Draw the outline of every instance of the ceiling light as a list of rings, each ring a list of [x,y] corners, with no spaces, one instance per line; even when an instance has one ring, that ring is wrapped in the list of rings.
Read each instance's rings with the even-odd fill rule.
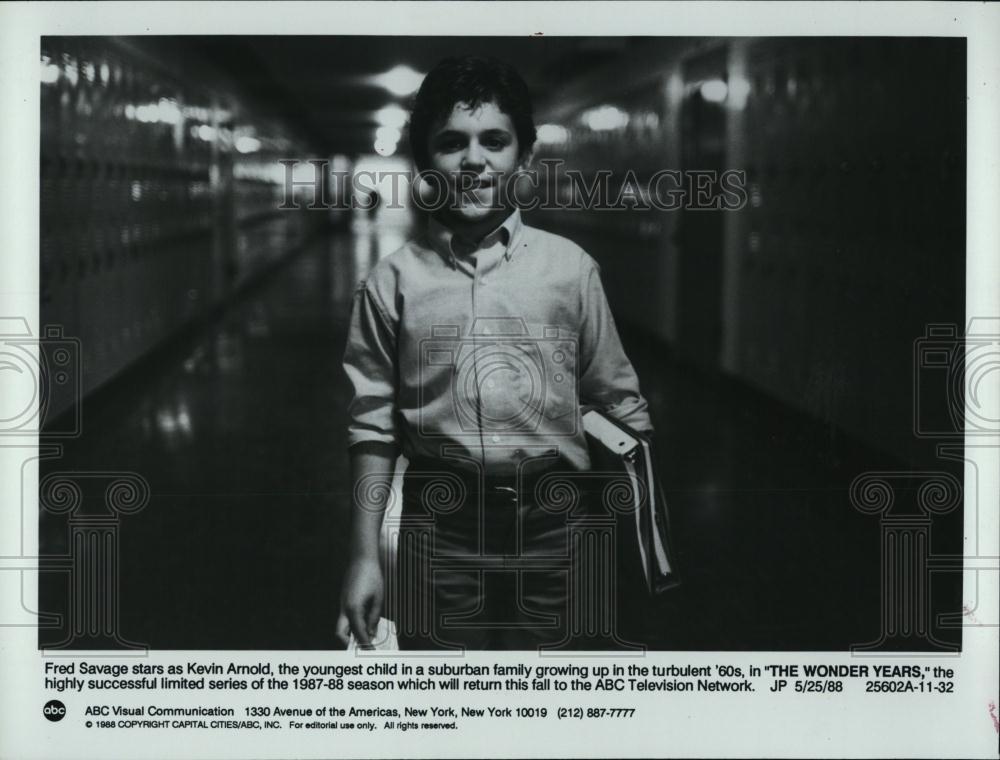
[[[728,94],[728,86],[722,79],[712,79],[702,83],[699,90],[702,98],[708,102],[717,103],[721,103],[725,101]]]
[[[375,116],[377,123],[382,126],[402,129],[405,125],[408,119],[408,114],[406,110],[397,105],[393,104],[380,109]]]
[[[376,140],[373,147],[376,153],[382,156],[387,157],[394,155],[397,149],[397,141]]]
[[[375,77],[376,82],[395,96],[401,97],[410,95],[418,90],[423,79],[424,75],[405,65],[398,65],[389,71]]]
[[[383,126],[376,129],[376,141],[381,142],[387,142],[398,143],[401,137],[401,133],[399,129],[389,126]]]
[[[624,128],[629,122],[629,114],[615,106],[605,105],[586,110],[581,116],[581,121],[590,129],[596,131],[604,131]]]
[[[52,84],[58,81],[60,73],[59,66],[51,62],[47,57],[43,57],[41,68],[41,80],[43,84]]]
[[[558,145],[565,144],[569,138],[569,130],[560,125],[547,123],[540,125],[537,129],[537,138],[540,143],[550,145]]]
[[[257,152],[261,146],[261,142],[253,136],[244,135],[236,138],[235,143],[235,147],[238,152],[244,154]]]

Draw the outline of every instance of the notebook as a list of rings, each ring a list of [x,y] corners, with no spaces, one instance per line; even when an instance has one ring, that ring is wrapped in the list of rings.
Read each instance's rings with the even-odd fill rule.
[[[679,580],[671,546],[668,514],[662,488],[656,474],[651,444],[644,435],[599,410],[589,408],[582,416],[592,461],[592,469],[624,474],[631,486],[631,509],[622,522],[624,533],[625,560],[639,562],[649,594],[658,594],[676,585]]]

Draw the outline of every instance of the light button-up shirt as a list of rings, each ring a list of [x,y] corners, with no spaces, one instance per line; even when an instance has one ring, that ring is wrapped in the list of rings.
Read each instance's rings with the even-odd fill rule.
[[[499,227],[476,244],[467,243],[433,219],[425,233],[379,263],[356,292],[343,365],[356,393],[350,408],[349,445],[371,440],[400,445],[405,456],[477,466],[492,474],[511,474],[522,460],[539,456],[556,458],[574,469],[588,469],[589,461],[581,417],[581,404],[594,405],[646,433],[652,428],[635,373],[623,350],[599,277],[598,265],[579,247],[565,238],[523,225],[517,209]]]

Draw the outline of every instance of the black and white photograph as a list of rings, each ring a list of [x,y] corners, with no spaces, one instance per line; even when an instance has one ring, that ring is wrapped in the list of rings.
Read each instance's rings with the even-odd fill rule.
[[[498,10],[529,13],[525,3],[366,3],[369,20],[413,11],[413,31],[349,23],[352,4],[296,3],[300,18],[244,3],[206,3],[207,20],[180,22],[101,34],[45,23],[30,68],[36,94],[34,175],[4,185],[37,196],[37,218],[3,217],[31,231],[27,283],[2,311],[0,440],[9,480],[0,579],[9,630],[29,635],[47,718],[103,727],[129,684],[146,711],[126,727],[208,740],[185,756],[213,756],[226,734],[149,722],[165,704],[239,704],[231,734],[246,743],[262,725],[288,737],[284,755],[261,744],[261,756],[314,756],[273,710],[278,679],[348,709],[351,689],[372,690],[371,756],[426,756],[445,730],[471,737],[484,725],[448,706],[436,722],[396,735],[415,702],[472,705],[437,689],[490,689],[496,716],[518,715],[483,732],[566,731],[574,707],[545,674],[581,690],[615,688],[599,731],[627,732],[642,690],[758,692],[714,697],[727,711],[758,698],[835,706],[838,697],[898,710],[973,686],[954,673],[996,673],[996,660],[973,667],[971,658],[997,636],[996,468],[1000,339],[995,239],[972,230],[996,211],[996,184],[982,189],[984,124],[996,124],[997,73],[970,75],[993,48],[964,32],[817,29],[763,33],[671,30],[668,17],[688,4],[626,3],[639,16],[659,7],[664,22],[621,32],[592,18],[510,34]],[[858,745],[796,747],[805,756],[953,756],[962,742],[896,748],[855,736]],[[543,743],[541,754],[670,755],[699,745],[622,745],[599,733],[589,752]],[[978,753],[996,747],[997,703],[977,697]],[[193,658],[227,652],[259,665],[200,670]],[[553,13],[598,13],[593,3],[539,3]],[[324,725],[333,755],[366,753],[331,738],[345,725]],[[660,682],[602,678],[601,657],[619,663],[603,675],[666,676]],[[809,680],[797,662],[841,663]],[[521,756],[501,742],[481,756]],[[781,738],[740,750],[766,756]],[[84,681],[161,673],[137,682]],[[772,4],[732,4],[780,15]],[[352,673],[386,680],[339,682]]]
[[[75,522],[114,480],[85,474],[108,469],[134,473],[122,493],[138,501],[113,518],[117,590],[102,606],[73,608],[65,565],[41,574],[39,611],[58,613],[64,626],[39,629],[40,646],[142,645],[165,649],[332,649],[341,614],[359,629],[407,614],[403,646],[534,649],[595,635],[599,647],[635,644],[664,649],[840,650],[867,644],[913,649],[961,646],[961,567],[926,579],[926,606],[883,627],[882,534],[893,515],[874,511],[880,485],[901,491],[894,508],[926,520],[922,562],[962,552],[962,421],[950,416],[964,325],[965,45],[959,39],[488,38],[269,37],[42,39],[41,319],[68,343],[67,410],[52,409],[53,432],[79,428],[41,469],[40,554],[100,565],[99,544],[72,545]],[[606,469],[592,474],[582,409],[591,408],[651,440],[678,584],[652,596],[624,549],[572,570],[570,533],[596,541],[625,484]],[[380,536],[404,541],[395,577]]]

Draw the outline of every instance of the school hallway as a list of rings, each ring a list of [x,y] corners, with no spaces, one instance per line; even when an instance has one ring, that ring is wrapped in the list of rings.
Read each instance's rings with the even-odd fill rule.
[[[922,651],[961,643],[962,598],[965,287],[966,60],[962,38],[476,37],[474,51],[455,51],[456,38],[317,36],[44,37],[41,44],[38,326],[46,383],[25,393],[26,425],[41,425],[39,512],[25,511],[18,550],[33,558],[38,524],[39,589],[22,587],[24,616],[40,615],[39,644],[80,649],[144,645],[157,649],[332,649],[346,559],[351,496],[346,436],[351,389],[341,367],[352,292],[369,269],[410,235],[411,203],[395,204],[386,185],[413,174],[409,104],[426,76],[446,55],[467,52],[515,61],[531,93],[537,137],[524,221],[572,239],[595,258],[615,321],[651,409],[658,471],[665,486],[681,584],[648,601],[639,588],[618,590],[641,602],[641,635],[651,648],[671,650],[844,650],[868,644]],[[355,207],[377,189],[382,200],[376,214]],[[379,178],[377,188],[339,185],[344,178]]]

